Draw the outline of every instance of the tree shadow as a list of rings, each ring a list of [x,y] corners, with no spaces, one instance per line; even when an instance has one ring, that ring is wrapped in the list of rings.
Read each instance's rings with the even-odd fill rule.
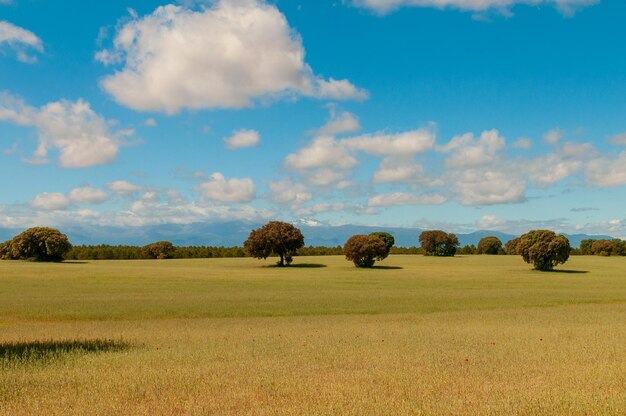
[[[328,266],[324,264],[306,263],[296,263],[298,264],[293,264],[288,267],[295,268],[325,268]]]
[[[403,267],[397,266],[391,266],[379,265],[377,266],[373,266],[372,269],[383,270],[399,270],[403,269]]]
[[[323,264],[307,263],[295,263],[297,264],[292,264],[288,266],[270,265],[265,266],[263,267],[274,268],[284,269],[299,268],[325,268],[328,266]]]
[[[589,272],[590,271],[578,270],[566,270],[557,269],[553,270],[541,271],[543,273],[552,273],[571,274],[588,274]]]
[[[122,340],[102,339],[94,339],[92,340],[57,340],[18,342],[8,342],[0,343],[0,363],[4,361],[21,363],[25,364],[47,362],[61,358],[66,355],[73,354],[84,354],[108,352],[118,352],[126,350],[130,348],[131,344]]]
[[[87,264],[90,262],[86,261],[66,261],[68,260],[64,261],[63,260],[62,264]]]

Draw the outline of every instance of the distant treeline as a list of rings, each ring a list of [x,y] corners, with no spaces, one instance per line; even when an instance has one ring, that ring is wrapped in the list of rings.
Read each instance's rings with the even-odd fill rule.
[[[73,246],[66,256],[66,260],[136,260],[154,258],[146,254],[144,247],[137,246],[113,245],[83,245],[79,246]],[[174,249],[169,258],[180,259],[207,258],[224,258],[247,257],[243,247],[188,246],[174,247]],[[341,246],[332,247],[314,246],[308,246],[298,250],[298,256],[312,256],[343,255],[343,250]],[[391,254],[423,254],[422,249],[417,247],[395,247],[391,249]]]
[[[73,246],[66,256],[66,260],[129,260],[148,259],[153,257],[147,255],[143,247],[118,245],[119,246],[107,245],[95,245],[93,246],[84,245],[80,246]],[[181,259],[186,258],[216,258],[239,257],[245,257],[246,255],[242,247],[223,247],[201,246],[190,246],[184,247],[174,247],[173,251],[169,257]]]
[[[580,255],[614,256],[626,256],[626,241],[618,239],[608,240],[601,240],[588,239],[586,240],[582,240],[580,247],[578,250]]]
[[[144,247],[136,246],[91,245],[74,246],[67,254],[66,259],[71,260],[130,260],[155,258],[146,254]],[[211,258],[224,258],[247,257],[243,247],[187,246],[174,247],[168,257],[176,259]],[[580,249],[574,247],[571,251],[571,255],[581,255],[622,256],[626,255],[626,242],[622,240],[583,240]],[[298,256],[314,256],[343,255],[343,249],[340,245],[335,247],[309,246],[297,250]],[[420,247],[393,247],[389,253],[393,255],[422,255],[425,251]],[[457,248],[456,254],[463,255],[479,254],[478,248],[472,244]],[[506,254],[501,249],[498,254]]]

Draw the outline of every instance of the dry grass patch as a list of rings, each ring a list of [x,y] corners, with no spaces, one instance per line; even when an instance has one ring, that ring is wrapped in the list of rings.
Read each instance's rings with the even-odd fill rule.
[[[403,269],[356,271],[340,258],[306,259],[311,264],[326,262],[328,267],[282,271],[244,260],[152,263],[98,262],[66,274],[39,275],[30,271],[31,265],[10,265],[25,272],[20,284],[16,277],[0,274],[0,299],[16,305],[15,296],[26,302],[11,313],[5,304],[0,321],[13,324],[0,328],[0,345],[34,345],[43,340],[121,340],[132,348],[105,348],[94,353],[69,350],[62,358],[41,363],[5,366],[0,374],[0,415],[65,414],[106,415],[371,415],[626,415],[626,281],[620,259],[579,259],[571,265],[590,274],[536,274],[511,258],[471,257],[444,262],[420,257],[395,257],[384,263]],[[65,302],[47,298],[46,291],[58,294]],[[123,291],[135,304],[126,303]],[[54,286],[67,283],[69,290]],[[36,295],[29,302],[24,294]],[[103,291],[100,295],[88,283]],[[100,299],[95,305],[87,300]]]

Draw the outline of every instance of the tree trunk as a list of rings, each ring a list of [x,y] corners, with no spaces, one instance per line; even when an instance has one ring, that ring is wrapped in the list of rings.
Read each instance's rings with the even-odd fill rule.
[[[284,255],[282,254],[280,254],[280,267],[284,267],[285,266],[284,261]]]

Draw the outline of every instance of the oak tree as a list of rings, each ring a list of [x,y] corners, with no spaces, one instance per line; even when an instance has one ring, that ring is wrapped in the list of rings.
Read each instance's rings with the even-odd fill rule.
[[[252,231],[244,244],[244,249],[248,255],[256,258],[265,259],[272,255],[280,256],[279,266],[283,267],[290,264],[296,254],[298,249],[304,247],[304,238],[300,230],[291,224],[277,221],[272,221],[260,228]]]
[[[569,241],[565,236],[559,235],[549,230],[533,230],[521,236],[517,247],[519,252],[527,263],[532,264],[536,270],[545,271],[553,270],[555,266],[565,263],[569,258],[571,249]]]
[[[420,243],[425,255],[438,256],[454,256],[459,245],[459,241],[456,235],[439,230],[433,230],[429,231],[425,231],[420,234],[419,239]]]
[[[348,239],[344,246],[343,251],[347,260],[353,261],[357,267],[365,268],[369,268],[373,266],[376,260],[380,261],[387,257],[387,247],[382,239],[374,235],[354,235]]]

